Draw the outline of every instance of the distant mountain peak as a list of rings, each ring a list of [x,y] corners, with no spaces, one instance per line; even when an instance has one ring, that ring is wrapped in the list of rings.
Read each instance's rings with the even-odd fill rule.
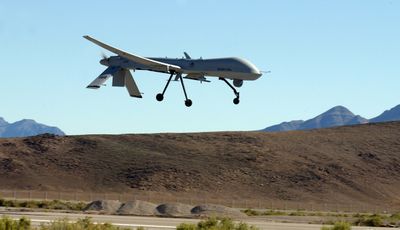
[[[63,131],[56,127],[49,126],[39,123],[32,119],[23,119],[19,121],[13,123],[9,123],[4,120],[4,119],[0,117],[0,137],[20,137],[33,136],[41,134],[48,133],[58,135],[66,135]]]
[[[14,123],[36,123],[36,121],[32,119],[23,119],[21,120]]]
[[[336,106],[328,110],[322,114],[321,115],[325,114],[334,113],[338,113],[345,114],[354,115],[350,110],[343,106],[339,105],[337,106]]]
[[[339,105],[334,107],[315,117],[311,119],[304,121],[300,120],[288,122],[284,122],[278,125],[271,126],[264,129],[263,131],[267,131],[271,132],[278,131],[301,130],[305,130],[323,128],[333,127],[338,126],[360,124],[367,123],[368,120],[358,115],[354,115],[350,110],[343,106]]]
[[[0,126],[4,126],[10,124],[6,121],[5,121],[3,117],[0,117]]]

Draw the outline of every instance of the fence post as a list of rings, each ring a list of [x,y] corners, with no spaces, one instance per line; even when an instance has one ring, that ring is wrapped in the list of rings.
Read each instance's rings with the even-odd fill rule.
[[[31,200],[32,198],[32,194],[31,190],[29,190],[28,195],[29,198],[27,199]]]
[[[13,196],[15,201],[17,198],[17,193],[14,189]]]
[[[48,198],[47,194],[47,191],[45,191],[44,196],[45,201],[47,201],[47,196]]]

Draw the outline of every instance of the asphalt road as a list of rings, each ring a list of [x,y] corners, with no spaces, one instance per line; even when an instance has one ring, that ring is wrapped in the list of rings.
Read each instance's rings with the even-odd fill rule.
[[[14,219],[18,219],[24,216],[30,219],[33,225],[37,226],[38,225],[48,223],[57,219],[66,218],[71,221],[75,221],[80,218],[86,217],[91,217],[93,222],[100,223],[110,223],[116,226],[134,228],[142,226],[146,229],[152,230],[169,229],[174,229],[181,223],[196,223],[200,220],[196,219],[170,218],[148,217],[127,216],[109,215],[78,214],[66,213],[42,212],[21,212],[0,210],[0,215],[5,215]],[[252,219],[250,218],[243,221],[249,224],[254,225],[263,230],[320,230],[322,225],[306,224],[269,222],[261,219]],[[366,227],[353,227],[352,229],[359,230],[400,229],[400,228],[388,228]]]

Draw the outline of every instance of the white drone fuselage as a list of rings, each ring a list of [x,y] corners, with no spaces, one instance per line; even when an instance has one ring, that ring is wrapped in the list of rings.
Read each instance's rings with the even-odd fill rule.
[[[175,58],[157,58],[149,57],[148,59],[181,67],[180,74],[187,74],[190,76],[206,76],[226,78],[234,80],[257,80],[262,74],[255,65],[244,59],[238,58],[226,58],[204,59],[187,59],[183,58],[179,59]],[[144,70],[160,72],[167,72],[164,70],[156,71],[154,67],[134,62],[119,56],[112,56],[101,60],[100,63],[106,66],[118,66],[133,70]]]
[[[192,106],[192,101],[187,96],[183,82],[183,78],[203,82],[210,82],[205,76],[216,77],[226,82],[234,92],[236,97],[234,100],[235,105],[239,103],[239,93],[226,79],[233,80],[234,87],[241,87],[244,81],[251,81],[260,78],[262,75],[261,71],[252,63],[244,59],[235,57],[225,58],[203,59],[193,59],[185,52],[185,58],[162,58],[144,57],[130,53],[124,51],[106,44],[89,36],[83,37],[99,46],[118,55],[116,56],[106,57],[99,61],[101,64],[109,67],[87,86],[87,88],[98,89],[111,77],[113,78],[113,86],[126,87],[131,97],[141,98],[142,96],[130,71],[142,70],[158,72],[170,74],[169,79],[162,93],[157,95],[157,100],[162,101],[167,88],[174,75],[176,81],[180,80],[185,94],[185,106]]]

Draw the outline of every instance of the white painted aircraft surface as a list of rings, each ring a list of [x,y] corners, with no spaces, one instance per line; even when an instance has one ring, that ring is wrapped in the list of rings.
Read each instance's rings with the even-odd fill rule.
[[[99,63],[109,67],[92,82],[86,88],[96,89],[100,88],[110,77],[113,77],[112,86],[121,87],[126,87],[131,97],[143,98],[130,71],[143,70],[152,71],[171,74],[162,92],[156,95],[156,99],[161,102],[164,98],[164,95],[174,75],[176,81],[180,80],[185,97],[185,104],[188,108],[192,105],[192,101],[188,98],[183,79],[196,80],[202,82],[211,82],[205,77],[217,77],[225,82],[233,91],[235,95],[232,103],[239,104],[239,93],[235,87],[241,87],[244,81],[251,81],[256,80],[262,76],[261,71],[252,63],[244,59],[235,57],[208,59],[193,59],[185,52],[185,58],[155,58],[143,57],[118,49],[86,35],[84,38],[113,53],[117,54],[117,56],[105,57]],[[233,85],[227,80],[228,79],[233,81]]]

